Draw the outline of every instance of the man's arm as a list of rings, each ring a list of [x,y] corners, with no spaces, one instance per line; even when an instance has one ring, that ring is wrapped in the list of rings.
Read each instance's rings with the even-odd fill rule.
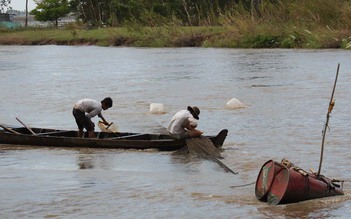
[[[203,132],[199,130],[196,129],[197,125],[197,123],[195,119],[190,118],[189,117],[188,122],[186,126],[186,129],[190,130],[189,131],[190,137],[197,137],[203,134]]]
[[[109,124],[102,115],[101,113],[97,115],[99,116],[97,117],[100,117],[105,125],[109,125]]]

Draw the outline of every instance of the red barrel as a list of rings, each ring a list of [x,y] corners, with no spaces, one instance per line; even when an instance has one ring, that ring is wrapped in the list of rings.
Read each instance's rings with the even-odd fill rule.
[[[268,193],[267,200],[269,204],[274,205],[292,203],[298,202],[311,199],[326,197],[328,196],[343,195],[343,192],[341,188],[335,187],[321,180],[317,179],[313,176],[309,175],[305,176],[298,172],[292,169],[282,168],[276,174],[273,182]]]
[[[272,160],[268,160],[262,167],[259,173],[256,181],[255,192],[257,199],[262,201],[266,201],[267,199],[267,195],[271,187],[273,181],[278,171],[285,167],[279,163]]]

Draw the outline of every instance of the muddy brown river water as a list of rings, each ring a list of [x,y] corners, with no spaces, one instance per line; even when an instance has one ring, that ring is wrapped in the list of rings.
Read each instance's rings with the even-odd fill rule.
[[[183,48],[128,48],[81,46],[0,46],[0,80],[1,90],[0,123],[21,126],[15,118],[19,118],[29,126],[69,129],[77,129],[71,111],[74,102],[82,98],[101,99],[109,95],[114,101],[114,106],[103,114],[106,119],[118,124],[121,131],[142,132],[158,132],[170,119],[175,112],[190,105],[197,105],[201,110],[198,128],[208,134],[215,134],[225,128],[229,130],[222,154],[226,165],[240,174],[236,175],[224,172],[215,162],[175,155],[170,152],[127,150],[48,148],[0,145],[0,218],[325,218],[349,218],[351,211],[351,171],[351,112],[351,52],[343,50],[294,50]],[[253,183],[263,163],[270,159],[278,161],[285,158],[304,169],[318,169],[323,128],[338,62],[341,66],[335,95],[336,103],[329,123],[330,129],[327,134],[322,171],[328,177],[348,180],[344,185],[345,195],[302,202],[288,205],[270,206],[255,199],[254,185],[232,188],[236,186]],[[163,114],[149,114],[150,103],[162,103],[167,111]],[[242,109],[228,109],[225,104],[232,98],[237,98],[247,106]]]

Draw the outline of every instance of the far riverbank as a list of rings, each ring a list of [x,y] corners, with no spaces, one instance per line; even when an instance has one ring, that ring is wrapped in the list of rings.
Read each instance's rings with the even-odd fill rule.
[[[214,26],[190,27],[176,26],[146,27],[136,26],[130,27],[108,28],[90,29],[79,28],[73,25],[69,25],[62,29],[40,28],[36,28],[12,30],[0,29],[0,45],[87,45],[110,46],[151,47],[206,47],[229,48],[304,48],[317,49],[338,48],[347,49],[351,47],[351,31],[345,30],[332,30],[327,28],[316,31],[312,31],[307,29],[294,29],[288,28],[279,32],[257,31],[244,30],[233,26]]]

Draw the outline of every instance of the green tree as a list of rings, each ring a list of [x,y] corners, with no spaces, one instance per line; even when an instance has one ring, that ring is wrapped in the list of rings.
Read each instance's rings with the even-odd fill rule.
[[[239,2],[246,1],[250,2],[252,0],[71,0],[71,4],[75,13],[77,18],[93,26],[98,26],[105,25],[110,26],[123,25],[126,21],[137,22],[142,25],[151,26],[162,25],[168,22],[175,22],[179,24],[191,26],[198,25],[218,25],[218,17],[226,11],[224,10],[233,10],[233,6],[239,4]]]
[[[69,12],[70,14],[70,6],[68,0],[36,0],[37,7],[30,12],[30,14],[34,15],[35,19],[39,21],[45,21],[54,22],[55,26],[58,27],[58,22],[60,18],[65,17]]]
[[[5,8],[11,9],[10,4],[11,4],[11,0],[0,0],[0,12],[5,12]]]
[[[82,22],[88,24],[89,24],[95,27],[100,27],[98,26],[106,25],[110,26],[113,21],[113,14],[112,10],[113,4],[113,0],[71,0],[70,2],[73,14],[74,12],[75,14],[77,19],[84,21]]]

